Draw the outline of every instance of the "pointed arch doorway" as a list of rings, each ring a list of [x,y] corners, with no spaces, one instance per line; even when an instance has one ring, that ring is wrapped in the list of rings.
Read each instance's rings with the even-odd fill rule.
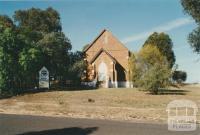
[[[107,74],[108,70],[107,65],[103,62],[102,61],[99,65],[98,70],[98,80],[101,84],[100,83],[100,87],[104,87],[107,88],[108,86],[108,81]]]

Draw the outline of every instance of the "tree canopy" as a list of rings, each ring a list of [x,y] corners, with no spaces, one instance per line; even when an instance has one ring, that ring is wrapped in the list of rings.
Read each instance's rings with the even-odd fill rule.
[[[192,31],[189,35],[188,40],[190,44],[193,49],[193,51],[199,54],[200,54],[200,0],[181,0],[181,3],[184,9],[185,13],[186,13],[192,16],[192,17],[196,22],[198,26],[197,27],[197,28]]]
[[[17,22],[18,26],[18,27],[23,28],[25,27],[26,29],[27,27],[32,31],[39,31],[48,33],[49,32],[58,32],[62,30],[61,21],[60,22],[60,17],[59,13],[55,10],[52,8],[50,7],[45,10],[42,10],[38,8],[33,8],[26,10],[19,10],[15,11],[14,18],[15,22]]]
[[[4,28],[10,28],[14,27],[14,23],[13,23],[12,19],[5,15],[0,15],[0,23],[1,29]]]
[[[129,60],[130,78],[133,82],[134,85],[138,87],[144,88],[145,90],[149,90],[151,93],[156,94],[157,94],[159,89],[168,86],[170,77],[171,75],[171,70],[169,67],[168,62],[165,56],[162,55],[162,54],[156,46],[149,45],[145,45],[139,52],[139,53],[132,54]]]
[[[143,46],[143,47],[148,45],[152,46],[156,46],[162,54],[162,55],[166,57],[168,61],[170,67],[172,68],[175,63],[175,57],[172,47],[173,49],[173,44],[171,39],[170,39],[169,35],[168,35],[164,33],[160,33],[154,32],[155,33],[151,34],[145,42]]]
[[[74,54],[70,53],[72,46],[69,39],[65,35],[62,31],[60,16],[57,11],[50,7],[44,10],[35,8],[24,10],[19,10],[15,11],[14,17],[14,23],[11,18],[5,15],[0,15],[0,93],[5,92],[16,92],[24,89],[33,88],[38,85],[38,72],[44,65],[50,72],[50,76],[52,76],[57,80],[61,82],[66,79],[70,79],[76,75],[80,78],[81,74],[83,73],[84,67],[83,56],[78,52]]]

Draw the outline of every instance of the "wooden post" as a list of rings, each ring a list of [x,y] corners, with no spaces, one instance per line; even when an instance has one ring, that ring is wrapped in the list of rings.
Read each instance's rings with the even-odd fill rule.
[[[115,84],[116,89],[118,87],[117,80],[117,75],[116,68],[116,64],[114,64],[114,72]]]

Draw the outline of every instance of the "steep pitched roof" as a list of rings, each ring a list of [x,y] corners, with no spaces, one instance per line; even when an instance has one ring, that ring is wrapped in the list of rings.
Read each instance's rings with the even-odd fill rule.
[[[83,51],[86,52],[96,41],[106,30],[105,28],[95,39],[92,43],[87,46]]]
[[[108,52],[102,48],[102,49],[99,50],[96,54],[90,61],[89,63],[92,64],[101,53],[104,52],[109,56],[114,63],[116,63],[117,62],[115,58],[111,55],[108,53],[110,52]]]
[[[102,36],[104,32],[109,31],[105,29],[94,39],[96,40],[92,40],[94,41],[86,47],[83,51],[86,52],[98,39]],[[114,36],[112,37],[116,38],[121,45],[128,50],[129,50],[123,43]]]

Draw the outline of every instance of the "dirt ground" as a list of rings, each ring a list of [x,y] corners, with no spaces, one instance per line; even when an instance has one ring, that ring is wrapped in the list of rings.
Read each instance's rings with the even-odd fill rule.
[[[171,88],[159,95],[152,95],[147,92],[136,90],[138,89],[119,89],[100,89],[96,90],[66,91],[61,91],[41,92],[21,95],[6,99],[0,99],[0,113],[19,114],[43,115],[52,116],[62,116],[80,118],[110,119],[115,120],[141,121],[152,122],[167,122],[168,115],[166,111],[166,108],[169,102],[174,100],[181,99],[185,99],[194,101],[197,105],[199,109],[197,116],[198,121],[200,121],[200,85],[189,85],[179,88]]]

